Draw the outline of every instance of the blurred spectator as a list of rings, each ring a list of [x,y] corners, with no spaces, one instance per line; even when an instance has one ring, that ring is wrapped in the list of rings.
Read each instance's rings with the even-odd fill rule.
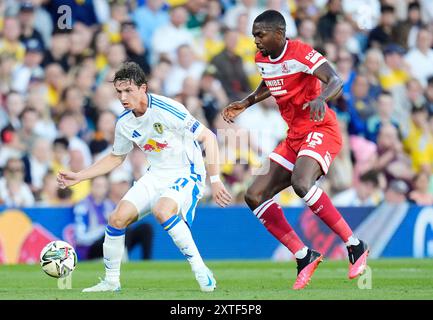
[[[300,40],[308,44],[312,47],[316,47],[316,25],[314,21],[310,19],[303,19],[301,23],[299,25],[299,34],[298,36]]]
[[[201,79],[199,83],[200,87],[198,96],[201,101],[205,116],[210,128],[214,129],[220,124],[216,123],[218,120],[218,115],[220,111],[224,106],[228,104],[228,98],[222,86],[220,81],[215,77],[217,71],[214,65],[209,65],[204,72]]]
[[[399,123],[394,117],[394,101],[392,96],[389,92],[383,91],[379,96],[377,102],[377,114],[373,115],[368,118],[367,123],[366,138],[371,141],[376,142],[379,131],[382,125],[387,124],[391,124],[400,130]]]
[[[375,143],[368,140],[360,136],[353,135],[349,137],[350,147],[352,152],[353,170],[352,179],[352,184],[355,185],[359,182],[359,179],[362,174],[374,168],[375,170],[378,159],[378,147]],[[347,179],[347,177],[344,178]]]
[[[372,116],[376,113],[375,105],[375,101],[373,97],[369,95],[369,85],[367,76],[363,74],[358,73],[352,85],[351,93],[348,97],[347,106],[348,104],[348,111],[350,118],[348,129],[349,134],[354,134],[364,136],[366,135],[366,131],[367,119]]]
[[[132,17],[137,26],[137,31],[140,36],[143,43],[147,50],[152,51],[152,45],[153,33],[161,27],[168,23],[169,19],[169,15],[167,11],[164,7],[164,0],[147,0],[145,6],[141,6],[132,12]]]
[[[202,123],[207,127],[209,127],[204,113],[202,101],[198,98],[199,88],[199,80],[189,76],[184,79],[181,90],[174,98],[185,106],[194,118],[195,118]]]
[[[109,48],[107,54],[107,65],[98,73],[96,81],[96,86],[98,86],[104,82],[110,81],[113,77],[115,72],[126,59],[127,57],[125,48],[123,44],[118,43],[116,44],[112,44]]]
[[[188,76],[196,80],[199,80],[205,68],[204,63],[196,59],[195,55],[192,49],[189,45],[180,45],[177,49],[177,58],[167,76],[170,81],[167,81],[164,87],[164,91],[169,97],[173,97],[181,92],[184,81]]]
[[[14,71],[12,77],[13,77],[12,86],[11,84],[12,89],[24,95],[28,89],[29,84],[32,76],[44,76],[44,71],[40,65],[42,61],[44,53],[43,44],[39,40],[35,39],[31,39],[26,42],[26,50],[24,58],[23,63],[17,67]]]
[[[317,27],[318,33],[322,42],[328,41],[332,39],[334,33],[334,29],[337,22],[343,18],[343,14],[341,0],[328,0],[327,5],[326,4],[327,9],[326,13],[319,18]]]
[[[241,13],[238,18],[238,21],[236,29],[233,29],[238,33],[237,43],[235,47],[234,52],[241,57],[244,69],[249,81],[250,87],[257,87],[262,80],[255,62],[255,57],[257,50],[255,43],[252,38],[252,30],[248,28],[248,17],[246,13]]]
[[[397,129],[392,124],[386,123],[380,129],[377,140],[377,146],[378,158],[374,168],[379,171],[384,173],[387,182],[396,179],[404,180],[409,183],[412,179],[413,175],[410,158],[403,152],[403,145],[399,137]]]
[[[381,15],[381,0],[342,0],[343,11],[347,19],[359,30],[371,30],[376,27],[380,19]]]
[[[132,181],[132,177],[130,173],[122,168],[118,168],[110,173],[109,178],[110,187],[109,188],[109,193],[108,198],[114,203],[119,203],[128,190],[130,189]]]
[[[264,9],[258,6],[258,0],[238,0],[235,5],[227,10],[224,15],[224,23],[228,28],[232,29],[236,29],[237,24],[238,20],[240,14],[247,14],[248,17],[247,22],[247,29],[251,31],[253,24],[254,20],[258,15],[264,11]]]
[[[275,10],[281,13],[283,16],[285,20],[286,24],[286,37],[289,38],[295,38],[297,35],[297,26],[294,19],[291,14],[290,11],[288,1],[280,0],[266,0],[266,10]],[[252,32],[252,25],[248,22],[246,25],[249,36]]]
[[[35,29],[35,7],[31,1],[25,1],[20,4],[20,7],[18,17],[21,26],[21,30],[20,41],[25,44],[30,40],[35,39],[41,43],[44,49],[45,47],[44,39],[39,31]]]
[[[150,75],[150,66],[148,62],[148,55],[139,34],[136,29],[134,22],[130,21],[126,21],[121,24],[121,41],[124,46],[126,51],[126,55],[129,61],[136,62],[144,71],[146,75]]]
[[[29,207],[35,204],[35,200],[31,191],[28,185],[24,181],[24,165],[21,159],[15,158],[9,158],[3,170],[3,177],[0,178],[0,204],[10,207]]]
[[[350,94],[352,84],[356,76],[356,72],[354,68],[354,57],[348,50],[344,49],[339,49],[337,59],[336,70],[339,75],[343,81],[343,96]]]
[[[2,127],[8,124],[10,124],[13,128],[17,130],[21,127],[21,123],[20,116],[23,111],[25,107],[25,103],[23,97],[18,92],[14,91],[10,91],[6,94],[5,101],[5,108],[6,113],[5,118],[2,117],[1,121],[4,121]]]
[[[48,170],[43,178],[42,184],[42,188],[37,198],[37,206],[55,206],[59,204],[61,200],[59,199],[58,192],[59,188],[58,187],[56,175],[52,170]]]
[[[338,49],[343,49],[348,50],[351,54],[355,55],[359,55],[361,51],[361,47],[358,41],[355,37],[355,35],[353,27],[350,23],[345,20],[340,20],[342,21],[338,21],[334,28],[333,39],[332,37],[333,42],[337,45]]]
[[[433,194],[429,193],[429,188],[430,174],[424,171],[421,171],[414,177],[412,186],[413,190],[409,194],[409,200],[420,206],[433,206]]]
[[[230,100],[239,100],[245,97],[250,90],[250,85],[249,85],[246,73],[244,69],[241,57],[234,52],[238,41],[238,35],[236,31],[227,29],[224,34],[225,49],[211,60],[211,64],[215,66],[217,70],[216,76],[223,86]]]
[[[25,147],[20,140],[18,135],[15,129],[9,124],[1,130],[0,161],[0,167],[4,167],[6,163],[9,158],[21,158],[24,153]]]
[[[194,51],[199,59],[205,62],[209,62],[214,56],[222,51],[224,47],[224,44],[221,38],[221,27],[220,23],[216,20],[206,20],[202,27],[201,33],[195,37],[193,47]]]
[[[12,80],[12,72],[14,68],[16,62],[12,54],[5,52],[0,52],[0,96],[3,100],[3,98],[10,90],[11,92]]]
[[[102,154],[107,154],[105,153],[111,152],[111,148],[114,140],[114,131],[117,117],[112,111],[106,110],[107,111],[102,111],[99,114],[95,131],[93,137],[89,142],[89,148],[93,157],[93,158],[98,157]]]
[[[188,0],[185,4],[185,6],[188,11],[188,18],[186,24],[187,28],[190,29],[200,29],[206,18],[206,13],[205,15],[206,8],[206,4],[207,0]]]
[[[91,187],[91,183],[89,180],[85,180],[71,187],[70,188],[72,192],[71,199],[72,203],[76,203],[82,200],[89,195]],[[70,170],[74,172],[78,172],[85,168],[83,155],[81,151],[77,149],[69,149],[69,164]]]
[[[332,200],[334,205],[343,207],[345,206],[354,207],[369,206],[374,207],[378,205],[382,200],[383,195],[380,193],[379,176],[378,171],[370,170],[360,176],[360,180],[357,185],[334,196]]]
[[[433,136],[430,130],[428,120],[428,112],[424,104],[419,106],[414,105],[412,109],[411,116],[409,122],[409,130],[403,141],[405,150],[410,156],[412,163],[412,167],[415,172],[418,172],[422,170],[430,173],[433,169]]]
[[[24,181],[30,186],[33,193],[37,195],[41,190],[43,186],[43,180],[46,174],[50,169],[52,165],[52,159],[51,142],[44,138],[39,138],[35,140],[30,152],[24,156],[22,160],[23,160],[25,171]]]
[[[59,171],[69,169],[69,152],[68,154],[69,144],[68,139],[64,137],[58,137],[60,138],[56,138],[53,142],[53,153],[52,168],[54,175],[58,175]]]
[[[420,27],[422,27],[423,23],[421,19],[421,8],[419,3],[415,1],[416,2],[410,2],[408,5],[407,19],[403,21],[399,21],[395,26],[392,33],[392,38],[394,42],[406,49],[415,48],[417,35]]]
[[[392,39],[392,32],[396,25],[397,21],[395,14],[395,10],[393,6],[385,5],[381,5],[381,14],[380,21],[379,25],[372,30],[369,34],[368,41],[368,45],[367,43],[368,48],[383,48],[387,45],[391,43]]]
[[[64,136],[68,141],[69,146],[69,150],[79,150],[82,154],[84,158],[84,166],[87,166],[91,164],[92,159],[89,147],[85,141],[78,136],[78,134],[80,131],[80,120],[75,113],[69,111],[64,113],[60,117],[58,125],[59,133],[60,136]]]
[[[428,78],[427,83],[427,87],[425,91],[426,105],[426,106],[430,116],[431,115],[433,114],[433,76],[432,76]]]
[[[406,203],[407,203],[407,197],[409,190],[409,188],[406,182],[402,180],[392,180],[389,184],[385,191],[384,197],[384,201],[388,204],[393,205],[400,205]]]
[[[428,77],[433,76],[433,36],[430,30],[426,28],[420,28],[418,32],[417,37],[416,47],[409,50],[405,57],[405,61],[410,65],[410,71],[412,76],[420,81],[424,88],[426,87]]]
[[[51,44],[48,50],[45,51],[44,57],[41,65],[45,67],[52,63],[58,63],[62,67],[63,71],[68,71],[70,67],[70,63],[68,60],[68,55],[70,51],[71,43],[70,41],[71,37],[71,30],[67,29],[55,29],[52,35],[51,40]]]
[[[183,44],[193,45],[193,35],[185,26],[188,16],[188,12],[185,7],[181,6],[170,8],[170,21],[156,30],[153,35],[152,41],[153,55],[151,58],[151,66],[163,57],[168,59],[172,62],[174,62],[177,48]]]
[[[21,142],[25,145],[25,151],[30,152],[35,142],[40,136],[35,129],[40,117],[38,112],[34,108],[28,107],[22,111],[20,115],[20,119],[22,127],[17,131]]]
[[[382,89],[379,78],[380,76],[380,72],[383,67],[384,61],[384,57],[382,53],[379,49],[369,49],[365,54],[363,62],[359,66],[359,71],[364,74],[367,78],[369,83],[369,95],[376,100]]]
[[[21,27],[18,18],[14,16],[6,16],[3,21],[3,29],[1,34],[0,43],[0,54],[7,53],[13,56],[18,63],[23,63],[26,49],[19,39],[21,32]]]

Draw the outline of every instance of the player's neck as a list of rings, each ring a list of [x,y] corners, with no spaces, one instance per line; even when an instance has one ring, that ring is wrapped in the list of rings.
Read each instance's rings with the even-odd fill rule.
[[[137,117],[139,117],[145,114],[148,108],[148,103],[147,94],[140,102],[138,107],[133,110],[134,115]]]
[[[284,52],[286,48],[287,39],[285,39],[284,42],[282,42],[280,46],[276,52],[270,54],[270,58],[274,60],[282,55],[283,51]]]

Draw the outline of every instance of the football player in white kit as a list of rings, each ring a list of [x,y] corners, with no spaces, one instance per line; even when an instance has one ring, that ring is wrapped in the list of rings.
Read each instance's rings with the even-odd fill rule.
[[[206,177],[205,166],[199,142],[201,142],[206,152],[205,160],[210,178],[213,200],[222,207],[230,203],[231,197],[219,178],[219,156],[216,136],[207,128],[193,117],[182,104],[171,99],[147,92],[147,84],[144,72],[136,63],[126,62],[115,74],[113,81],[119,99],[125,110],[117,119],[112,153],[97,161],[89,167],[79,172],[61,171],[57,179],[60,187],[65,188],[76,184],[84,180],[107,174],[122,163],[135,144],[146,154],[150,166],[148,170],[129,190],[111,214],[106,228],[103,249],[106,276],[98,285],[82,290],[86,292],[115,291],[120,290],[120,268],[125,239],[125,228],[145,215],[152,213],[171,237],[176,245],[189,262],[201,290],[205,292],[212,292],[216,286],[215,278],[203,261],[193,239],[190,229],[194,217],[196,204],[202,196]]]

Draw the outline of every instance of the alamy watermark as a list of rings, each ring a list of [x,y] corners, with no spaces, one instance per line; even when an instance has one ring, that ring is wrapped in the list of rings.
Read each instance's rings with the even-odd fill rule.
[[[59,278],[57,281],[57,285],[58,289],[63,290],[68,289],[72,289],[72,273],[69,274],[69,275],[63,278]]]
[[[364,273],[358,278],[357,284],[358,288],[362,290],[367,289],[372,289],[373,285],[373,281],[372,270],[369,266],[366,266]]]
[[[57,20],[57,27],[59,30],[72,29],[72,10],[70,6],[66,5],[62,5],[58,7],[57,12],[60,15]]]

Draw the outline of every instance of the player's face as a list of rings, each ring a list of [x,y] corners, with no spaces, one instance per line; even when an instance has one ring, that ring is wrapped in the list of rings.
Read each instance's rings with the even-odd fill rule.
[[[261,23],[255,23],[253,26],[252,33],[254,37],[256,46],[263,56],[275,56],[281,50],[280,45],[281,47],[281,37],[279,32],[272,30],[269,25]]]
[[[140,106],[142,101],[145,97],[146,89],[147,88],[145,84],[139,87],[131,81],[117,81],[114,85],[117,92],[117,96],[123,107],[129,110],[133,110]]]

